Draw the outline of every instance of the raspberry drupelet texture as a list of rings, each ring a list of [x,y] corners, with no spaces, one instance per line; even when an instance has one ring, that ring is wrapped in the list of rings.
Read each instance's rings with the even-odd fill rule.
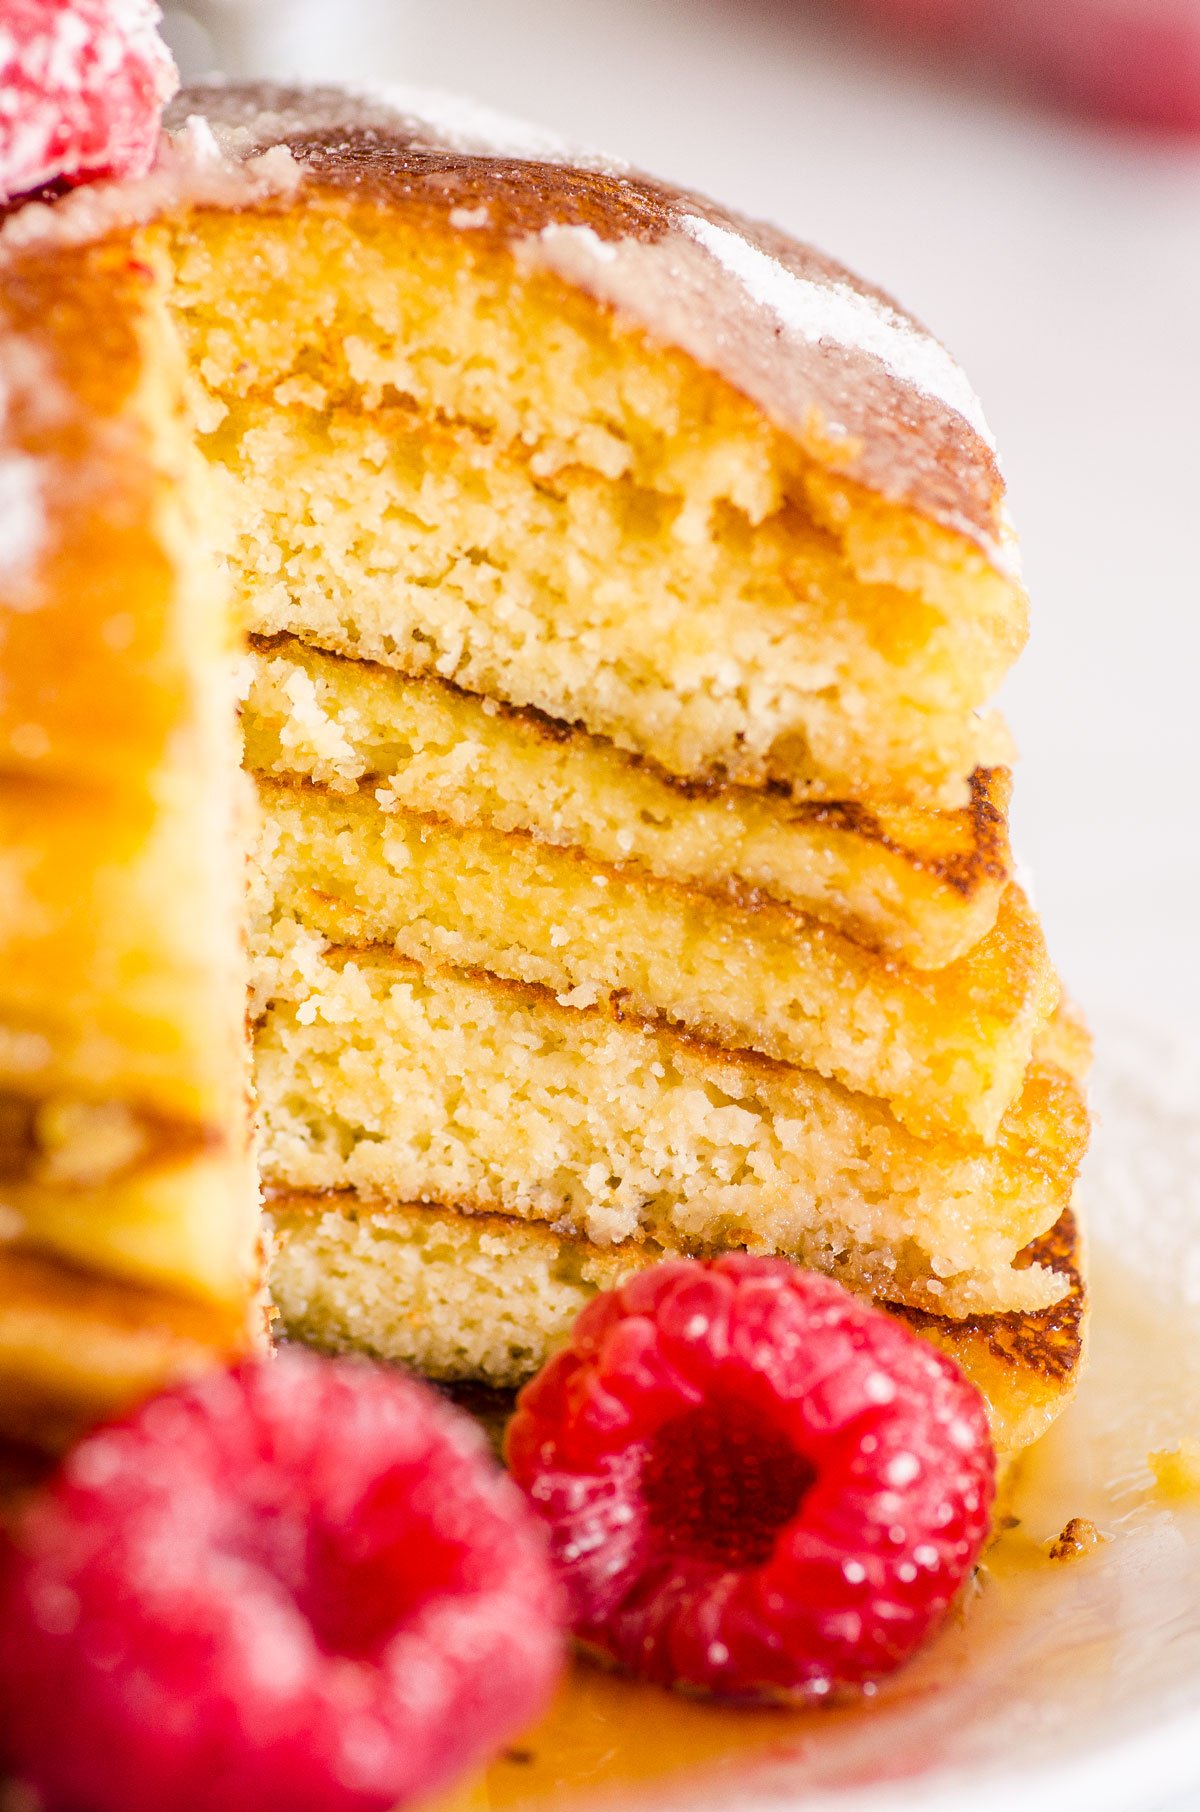
[[[160,1395],[122,1423],[88,1436],[22,1515],[0,1569],[0,1742],[11,1765],[51,1809],[103,1812],[379,1812],[430,1791],[516,1733],[541,1710],[562,1663],[562,1602],[547,1560],[545,1534],[469,1419],[416,1382],[363,1363],[291,1352]]]
[[[60,180],[72,185],[98,176],[139,176],[149,168],[157,143],[163,107],[179,85],[174,63],[156,28],[161,13],[153,0],[6,0],[0,11],[0,203]]]
[[[743,1699],[816,1699],[872,1684],[910,1657],[936,1626],[982,1550],[994,1494],[995,1465],[982,1398],[950,1361],[883,1313],[857,1301],[839,1285],[780,1260],[736,1254],[710,1262],[666,1262],[592,1302],[579,1318],[571,1341],[523,1392],[507,1436],[509,1467],[546,1520],[579,1640],[656,1682]]]

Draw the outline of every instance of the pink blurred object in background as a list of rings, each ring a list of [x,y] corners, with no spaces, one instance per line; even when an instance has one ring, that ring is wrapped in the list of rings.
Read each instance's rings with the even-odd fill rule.
[[[852,0],[859,10],[887,27],[931,41],[975,61],[986,58],[1035,81],[1039,87],[1088,110],[1125,123],[1200,134],[1200,0]]]

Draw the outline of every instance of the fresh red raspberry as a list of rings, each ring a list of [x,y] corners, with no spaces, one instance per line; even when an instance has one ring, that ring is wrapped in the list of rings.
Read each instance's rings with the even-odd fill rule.
[[[893,1319],[855,1300],[839,1285],[780,1260],[735,1254],[711,1262],[665,1262],[593,1301],[578,1319],[571,1342],[524,1391],[508,1433],[508,1464],[550,1525],[553,1553],[570,1599],[576,1636],[631,1670],[662,1683],[747,1699],[822,1698],[840,1688],[867,1686],[908,1658],[935,1627],[982,1550],[994,1494],[994,1459],[982,1399],[952,1363]]]
[[[897,32],[949,48],[976,69],[992,64],[1029,78],[1040,90],[1119,122],[1193,134],[1200,132],[1200,7],[1195,0],[1025,0],[853,0],[858,8]]]
[[[148,170],[155,153],[163,108],[179,84],[174,63],[156,28],[161,15],[155,0],[5,0],[0,12],[0,202],[25,194],[58,179],[72,185],[96,176],[137,176]]]
[[[490,1752],[539,1713],[562,1663],[561,1603],[537,1520],[488,1454],[475,1423],[421,1385],[378,1367],[294,1352],[199,1380],[149,1401],[126,1421],[86,1437],[20,1518],[0,1574],[0,1721],[13,1770],[53,1808],[106,1812],[379,1812],[429,1790]]]

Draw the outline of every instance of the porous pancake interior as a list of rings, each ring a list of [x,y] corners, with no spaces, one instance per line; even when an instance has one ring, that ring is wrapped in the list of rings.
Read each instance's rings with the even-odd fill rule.
[[[575,1317],[599,1289],[617,1287],[646,1266],[675,1253],[649,1241],[602,1249],[560,1230],[487,1215],[476,1216],[416,1205],[391,1206],[282,1193],[268,1201],[268,1215],[277,1239],[271,1282],[288,1333],[328,1350],[364,1351],[415,1366],[427,1375],[449,1381],[470,1380],[510,1389],[524,1383],[564,1341]],[[1068,1280],[1067,1294],[1051,1308],[954,1321],[884,1305],[909,1318],[924,1336],[950,1353],[985,1395],[998,1452],[1017,1453],[1039,1437],[1072,1396],[1081,1366],[1086,1306],[1074,1219],[1067,1211],[1049,1236],[1025,1253],[1026,1262],[1054,1264]]]
[[[1053,1274],[1011,1267],[1018,1252],[1066,1207],[1087,1123],[1077,1088],[1063,1072],[1036,1063],[995,1147],[913,1138],[880,1103],[801,1070],[699,1045],[692,1039],[539,990],[397,960],[387,952],[327,952],[318,939],[296,931],[280,949],[256,951],[255,979],[268,1005],[255,1037],[262,1174],[269,1189],[355,1191],[369,1200],[442,1202],[554,1224],[603,1247],[634,1237],[711,1253],[733,1245],[781,1251],[865,1290],[956,1313],[1040,1305],[1062,1291]]]
[[[504,832],[528,829],[544,841],[705,889],[718,900],[751,901],[759,893],[840,925],[861,940],[924,967],[939,968],[965,954],[994,924],[1010,864],[1007,830],[1008,775],[981,771],[973,778],[971,805],[957,812],[795,801],[778,790],[684,781],[602,739],[438,682],[406,678],[378,664],[331,655],[288,635],[254,643],[242,716],[247,766],[266,775],[296,775],[348,794],[360,790],[402,807]]]
[[[990,695],[1024,639],[1024,607],[1012,585],[951,537],[827,477],[722,380],[647,340],[555,276],[516,259],[485,227],[462,231],[410,193],[384,207],[316,190],[293,212],[197,213],[173,232],[174,303],[189,356],[205,449],[237,495],[232,557],[252,628],[285,632],[581,723],[685,776],[777,777],[831,796],[964,801],[966,774],[1004,760],[1008,744],[996,724],[971,715]]]
[[[1019,1089],[1037,1033],[1060,992],[1036,919],[1019,889],[1009,887],[992,931],[957,964],[924,973],[881,958],[835,929],[770,906],[736,907],[674,884],[601,867],[551,845],[386,809],[367,794],[328,794],[319,788],[262,781],[263,824],[253,865],[257,913],[268,921],[290,917],[341,944],[388,943],[408,955],[539,983],[560,994],[585,987],[593,999],[612,994],[642,1017],[660,1015],[733,1048],[746,1047],[836,1077],[851,1087],[887,1100],[904,1123],[919,1131],[946,1127],[991,1138]]]

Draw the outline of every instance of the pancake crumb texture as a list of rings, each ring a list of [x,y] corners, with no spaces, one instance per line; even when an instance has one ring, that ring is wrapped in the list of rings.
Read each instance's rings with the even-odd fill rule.
[[[881,958],[838,930],[765,904],[750,908],[715,904],[705,893],[600,866],[521,834],[504,835],[385,808],[367,794],[334,795],[309,787],[262,783],[262,829],[253,864],[256,911],[269,919],[289,916],[341,944],[385,943],[405,954],[538,983],[560,993],[586,988],[641,1016],[662,1016],[726,1046],[751,1049],[834,1077],[886,1101],[914,1131],[952,1130],[992,1138],[1021,1083],[1036,1036],[1056,1004],[1060,989],[1036,919],[1018,888],[1009,886],[992,930],[955,964],[927,972]]]
[[[417,236],[403,216],[317,194],[291,216],[199,214],[175,229],[174,292],[207,453],[237,495],[231,555],[249,625],[261,633],[285,632],[413,674],[433,674],[603,735],[682,776],[780,782],[825,797],[964,802],[970,772],[1005,761],[1010,745],[997,719],[979,716],[1025,636],[1025,605],[1013,587],[964,551],[959,562],[908,559],[909,534],[892,538],[894,571],[876,540],[856,554],[854,516],[873,526],[878,508],[838,487],[732,388],[546,273],[525,269],[509,250],[425,219]]]
[[[481,1382],[502,1390],[518,1388],[567,1340],[573,1320],[599,1290],[617,1287],[675,1249],[640,1242],[602,1249],[547,1227],[411,1204],[388,1206],[284,1192],[269,1199],[267,1212],[278,1242],[271,1280],[287,1335],[332,1351],[364,1351],[447,1382]],[[922,1334],[950,1353],[984,1395],[998,1452],[1017,1453],[1039,1437],[1066,1405],[1077,1384],[1084,1315],[1082,1286],[1076,1270],[1069,1299],[1062,1306],[963,1322],[927,1315],[920,1324]],[[1051,1363],[1064,1340],[1071,1346],[1070,1363]],[[1066,1259],[1079,1256],[1068,1240]]]
[[[439,682],[406,678],[372,662],[348,660],[283,635],[257,644],[251,656],[243,719],[247,765],[265,775],[307,778],[343,794],[363,790],[382,803],[503,832],[527,830],[541,841],[581,851],[594,860],[702,888],[718,900],[753,904],[761,895],[842,927],[859,940],[924,968],[939,968],[965,954],[993,925],[1012,863],[1007,831],[1008,775],[1001,769],[972,776],[970,805],[957,811],[796,801],[774,789],[680,781],[602,738]]]
[[[603,1246],[644,1236],[705,1253],[739,1245],[788,1253],[866,1290],[961,1314],[983,1307],[1028,1307],[1051,1301],[1062,1288],[1053,1272],[1012,1268],[1017,1253],[1067,1207],[1086,1121],[1072,1080],[1050,1066],[1035,1068],[996,1146],[917,1140],[881,1104],[795,1068],[699,1047],[686,1037],[532,989],[400,961],[386,953],[323,952],[317,940],[296,933],[284,953],[256,962],[256,979],[270,1003],[255,1035],[261,1167],[268,1189],[349,1190],[381,1200],[447,1202],[551,1223]]]

